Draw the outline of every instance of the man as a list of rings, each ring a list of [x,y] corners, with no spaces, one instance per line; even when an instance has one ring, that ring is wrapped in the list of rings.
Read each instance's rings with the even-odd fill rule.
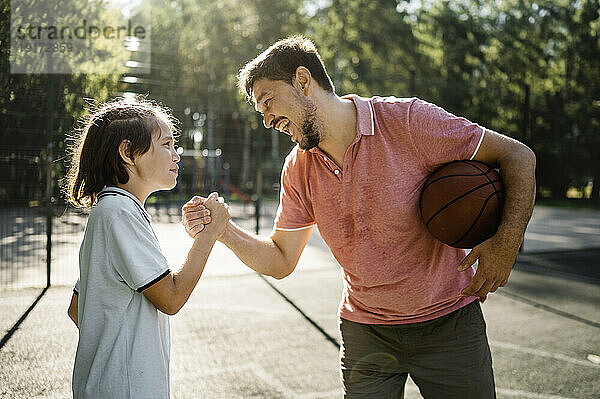
[[[240,73],[238,85],[263,116],[265,126],[289,135],[297,145],[286,158],[282,173],[281,195],[273,232],[269,237],[254,236],[230,222],[221,239],[249,267],[260,273],[280,279],[292,273],[315,225],[341,266],[344,280],[344,295],[340,305],[341,369],[346,398],[402,398],[406,379],[409,373],[425,398],[494,398],[495,393],[491,359],[483,318],[477,297],[481,300],[507,282],[532,211],[535,193],[535,157],[532,151],[521,143],[448,113],[442,109],[419,99],[338,97],[312,42],[296,35],[276,43],[244,67]],[[497,233],[469,253],[444,245],[429,234],[420,218],[418,204],[420,190],[427,177],[439,166],[456,159],[474,159],[498,166],[502,172],[506,190],[504,215]],[[198,200],[193,200],[184,206],[183,222],[191,237],[202,230],[201,215],[194,210]],[[471,266],[478,260],[477,273]]]

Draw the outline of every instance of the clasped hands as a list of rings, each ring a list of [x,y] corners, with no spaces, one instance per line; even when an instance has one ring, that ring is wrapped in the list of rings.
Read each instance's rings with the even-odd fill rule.
[[[218,236],[222,235],[230,218],[229,206],[225,203],[223,198],[218,196],[218,193],[213,192],[206,198],[198,196],[192,197],[182,208],[182,224],[190,237],[195,238],[201,232],[210,227],[215,229]]]

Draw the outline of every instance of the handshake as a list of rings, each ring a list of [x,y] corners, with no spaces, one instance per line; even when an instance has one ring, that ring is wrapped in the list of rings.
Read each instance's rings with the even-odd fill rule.
[[[228,205],[225,203],[223,198],[218,196],[218,193],[213,192],[206,198],[195,196],[186,203],[182,208],[182,224],[190,237],[195,238],[200,232],[204,231],[204,234],[215,234],[217,239],[222,236],[231,217]]]

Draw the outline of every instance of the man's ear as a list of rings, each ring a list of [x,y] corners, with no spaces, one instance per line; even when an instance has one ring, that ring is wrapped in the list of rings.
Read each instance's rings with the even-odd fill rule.
[[[308,94],[312,81],[312,77],[310,72],[307,68],[303,66],[299,66],[296,70],[296,72],[292,83],[295,88],[301,91],[306,95]]]
[[[119,148],[119,152],[120,156],[125,164],[128,165],[133,166],[134,164],[133,158],[130,157],[130,148],[131,142],[128,140],[124,140],[120,143]]]

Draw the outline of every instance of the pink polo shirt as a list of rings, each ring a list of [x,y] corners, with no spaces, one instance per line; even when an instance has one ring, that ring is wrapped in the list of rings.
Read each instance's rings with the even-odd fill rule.
[[[352,98],[357,110],[357,136],[346,152],[341,169],[318,147],[307,151],[295,147],[286,158],[282,173],[281,198],[275,221],[275,229],[292,230],[306,228],[316,223],[322,237],[341,266],[343,272],[344,288],[338,315],[342,318],[360,323],[379,324],[403,324],[427,321],[450,313],[477,299],[460,295],[461,290],[469,284],[474,274],[473,268],[459,273],[456,268],[466,255],[466,251],[448,246],[435,239],[427,230],[421,219],[418,205],[421,188],[428,176],[441,165],[454,160],[473,158],[483,138],[483,129],[470,121],[457,117],[430,103],[414,98],[375,97],[368,99],[352,95],[345,98]]]

